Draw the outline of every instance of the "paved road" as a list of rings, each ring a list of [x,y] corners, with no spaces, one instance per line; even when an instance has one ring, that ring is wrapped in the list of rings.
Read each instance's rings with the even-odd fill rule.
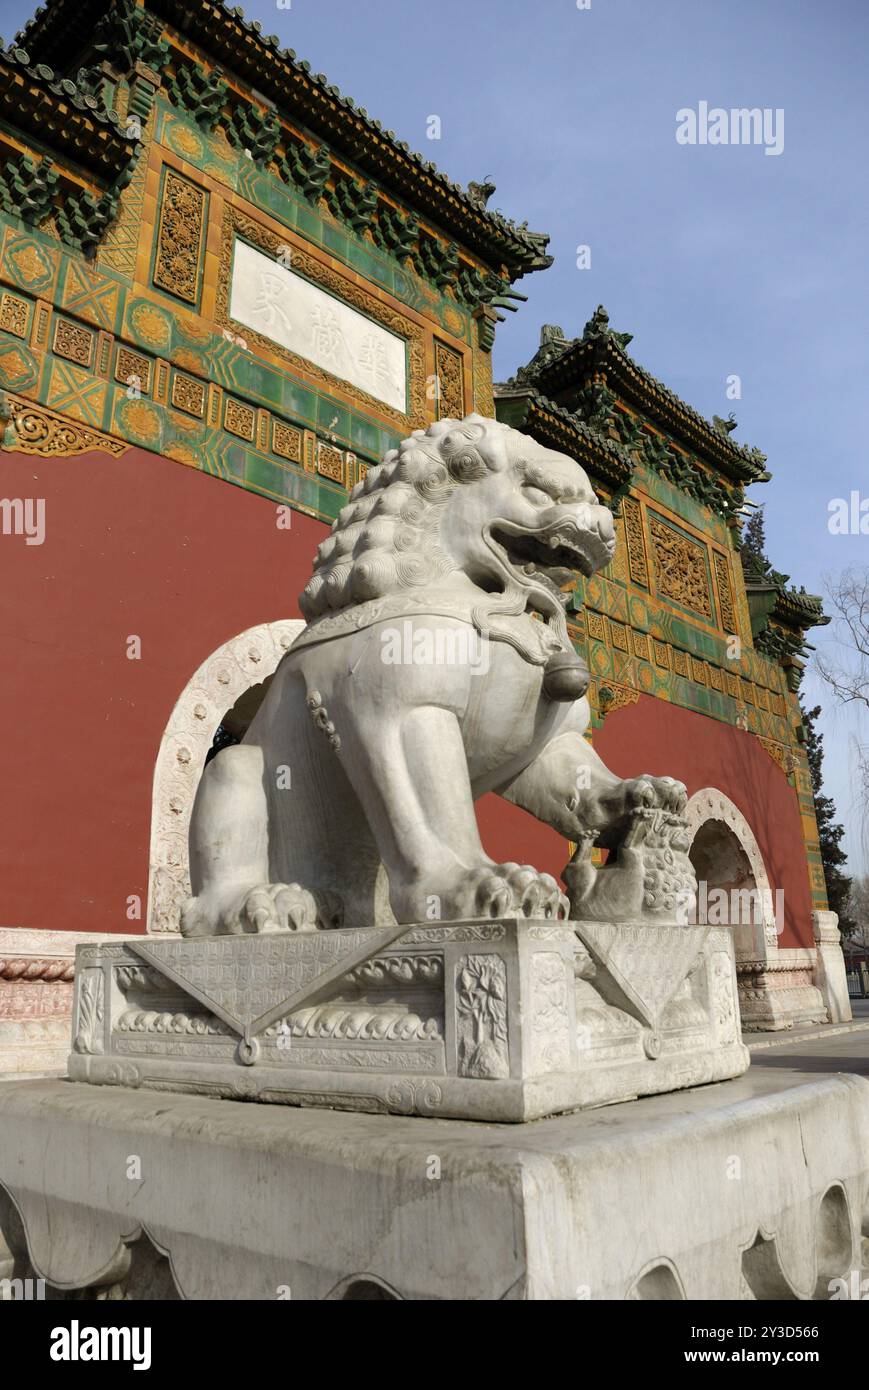
[[[869,1077],[869,1027],[854,1032],[838,1034],[826,1039],[799,1040],[752,1052],[752,1070],[766,1068],[797,1072],[850,1072]]]

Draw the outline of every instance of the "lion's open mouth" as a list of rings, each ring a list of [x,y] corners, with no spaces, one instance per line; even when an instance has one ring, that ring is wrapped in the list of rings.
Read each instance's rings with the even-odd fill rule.
[[[593,573],[610,559],[613,547],[594,533],[580,532],[572,523],[556,524],[544,531],[529,531],[512,522],[497,522],[491,529],[489,537],[520,584],[541,587],[561,605],[566,605],[569,594],[563,591],[578,571],[586,577]]]

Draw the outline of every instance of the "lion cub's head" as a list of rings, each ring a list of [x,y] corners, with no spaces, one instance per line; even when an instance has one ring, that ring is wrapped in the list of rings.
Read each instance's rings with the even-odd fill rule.
[[[462,421],[444,420],[411,434],[356,486],[326,540],[319,545],[313,575],[300,598],[301,611],[309,621],[327,613],[411,587],[473,591],[525,590],[528,608],[548,615],[565,600],[561,589],[576,570],[588,576],[611,560],[615,543],[611,512],[598,503],[584,470],[568,456],[545,449],[529,437],[498,422],[471,413]]]

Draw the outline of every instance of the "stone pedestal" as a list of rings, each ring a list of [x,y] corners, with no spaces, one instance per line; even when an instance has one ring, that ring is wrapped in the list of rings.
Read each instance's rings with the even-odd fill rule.
[[[770,945],[763,956],[759,958],[737,956],[736,964],[742,1032],[777,1031],[829,1021],[826,1002],[816,983],[817,953],[814,948],[780,948]]]
[[[61,932],[20,928],[0,928],[0,1075],[19,1074],[63,1074],[68,1054],[73,1000],[74,953],[77,945],[97,939],[93,933]]]
[[[832,1023],[846,1022],[852,1020],[852,1011],[848,992],[846,970],[841,945],[841,934],[838,928],[838,918],[836,913],[828,911],[817,911],[812,914],[814,935],[817,951],[815,983],[822,996]]]
[[[746,1069],[750,1056],[741,1042],[731,936],[725,928],[510,919],[420,924],[413,926],[169,940],[150,938],[82,947],[78,954],[70,1077],[75,1080],[310,1106],[513,1122],[734,1077]]]
[[[190,1299],[828,1299],[830,1281],[858,1271],[869,1154],[869,1082],[847,1074],[817,1079],[757,1069],[736,1081],[516,1126],[242,1104],[200,1097],[45,1081],[0,1083],[0,1246],[5,1241],[16,1277],[41,1276],[57,1289],[136,1298],[179,1294]]]

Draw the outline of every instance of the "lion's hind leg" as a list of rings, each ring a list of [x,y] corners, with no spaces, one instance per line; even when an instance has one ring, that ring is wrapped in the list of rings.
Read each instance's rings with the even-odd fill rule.
[[[264,781],[263,749],[253,744],[243,744],[223,749],[205,768],[195,799],[190,828],[190,872],[193,895],[182,911],[181,931],[186,936],[283,931],[311,931],[341,925],[341,903],[335,894],[318,891],[310,885],[270,882],[269,849],[269,813]]]

